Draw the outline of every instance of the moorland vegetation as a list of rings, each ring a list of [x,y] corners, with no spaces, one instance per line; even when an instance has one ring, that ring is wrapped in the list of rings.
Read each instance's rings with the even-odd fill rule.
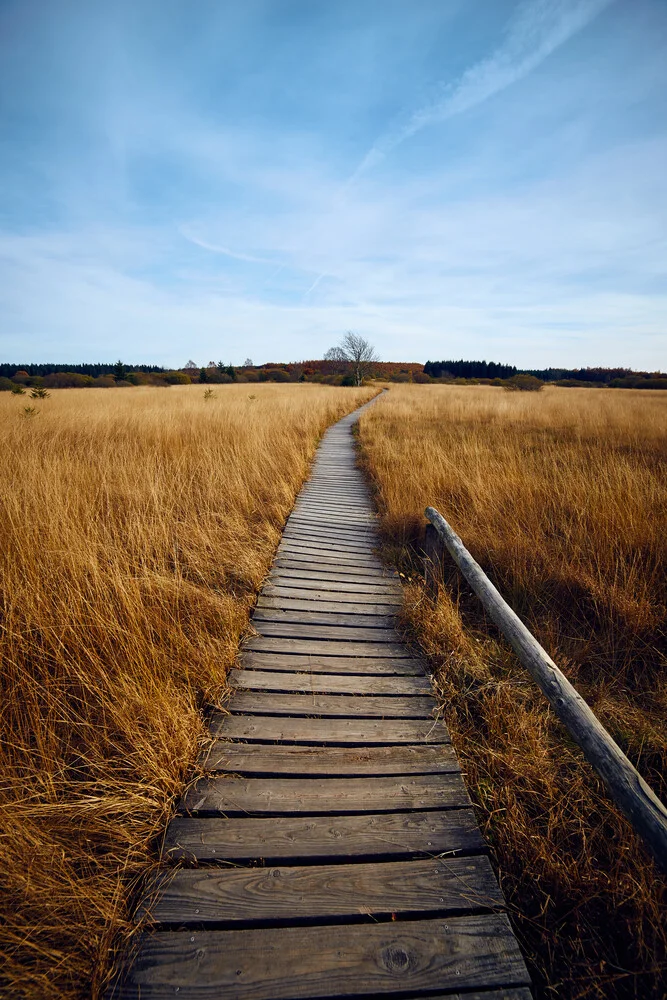
[[[405,631],[425,650],[435,670],[446,718],[536,982],[536,996],[566,1000],[622,998],[664,1000],[667,978],[666,884],[627,823],[606,796],[600,782],[530,679],[453,567],[434,604],[422,584],[420,548],[427,504],[439,509],[520,616],[590,704],[602,722],[663,801],[667,787],[667,400],[663,393],[621,393],[550,388],[538,393],[506,393],[493,388],[394,386],[379,405],[362,414],[359,433],[364,465],[374,484],[381,517],[385,555],[405,573]]]
[[[0,695],[3,711],[0,751],[0,996],[30,1000],[70,1000],[101,997],[112,943],[131,933],[127,907],[135,880],[148,870],[171,807],[195,761],[204,726],[201,707],[219,700],[240,639],[247,632],[250,610],[324,427],[372,396],[373,389],[341,389],[313,386],[237,385],[204,398],[202,387],[140,388],[127,394],[76,390],[52,394],[26,419],[23,403],[6,393],[0,400],[0,446],[3,456],[0,482]]]

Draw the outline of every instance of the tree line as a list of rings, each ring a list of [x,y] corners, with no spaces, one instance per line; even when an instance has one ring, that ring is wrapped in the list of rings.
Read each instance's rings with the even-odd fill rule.
[[[614,368],[594,367],[573,369],[553,368],[541,369],[523,369],[515,366],[485,361],[470,361],[462,360],[427,361],[424,367],[424,373],[432,378],[441,380],[470,379],[510,379],[518,375],[529,375],[546,382],[563,384],[570,383],[592,386],[605,385],[612,387],[642,387],[645,382],[657,383],[648,387],[663,387],[667,377],[664,373],[636,371],[625,368]]]

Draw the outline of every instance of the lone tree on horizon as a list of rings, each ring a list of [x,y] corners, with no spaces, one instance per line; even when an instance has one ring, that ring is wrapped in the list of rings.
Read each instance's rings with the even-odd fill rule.
[[[380,360],[375,348],[367,340],[352,331],[348,331],[339,345],[331,348],[324,355],[324,360],[345,362],[351,369],[355,386],[361,386],[363,379],[373,374],[375,364]]]

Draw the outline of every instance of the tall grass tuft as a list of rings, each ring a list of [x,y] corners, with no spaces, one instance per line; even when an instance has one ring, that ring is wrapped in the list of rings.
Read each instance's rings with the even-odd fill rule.
[[[454,569],[434,604],[424,595],[417,557],[427,504],[439,508],[506,598],[578,689],[652,787],[665,800],[667,780],[667,400],[643,392],[548,388],[539,393],[507,393],[490,387],[400,386],[362,416],[360,434],[364,463],[377,488],[386,552],[410,578],[404,624],[434,663],[447,720],[537,984],[536,995],[545,998],[664,998],[667,993],[666,885],[630,828],[604,794],[601,784],[531,681]]]
[[[197,387],[139,388],[125,391],[65,390],[55,393],[37,421],[19,420],[12,396],[0,397],[0,637],[2,716],[0,819],[1,868],[0,996],[40,1000],[100,997],[107,974],[109,947],[130,933],[126,905],[133,882],[145,872],[174,800],[193,764],[204,729],[200,708],[219,699],[239,641],[248,627],[248,614],[324,427],[373,395],[373,391],[324,387],[259,385],[248,399],[247,387],[229,386],[206,403]]]

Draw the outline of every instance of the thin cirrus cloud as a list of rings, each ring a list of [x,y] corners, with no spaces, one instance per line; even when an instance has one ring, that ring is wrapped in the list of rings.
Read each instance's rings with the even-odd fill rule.
[[[487,100],[528,75],[557,49],[585,27],[615,0],[522,0],[508,25],[505,41],[494,52],[465,71],[458,81],[441,84],[439,97],[414,111],[403,121],[377,139],[351,177],[351,183],[378,163],[396,147],[426,127],[467,111]]]

